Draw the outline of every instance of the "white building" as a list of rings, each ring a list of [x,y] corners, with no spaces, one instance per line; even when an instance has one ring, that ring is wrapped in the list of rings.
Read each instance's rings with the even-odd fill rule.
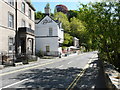
[[[35,26],[35,31],[36,47],[36,52],[40,51],[40,50],[44,52],[44,54],[49,55],[58,56],[61,52],[62,54],[62,45],[64,38],[64,32],[62,28],[62,24],[57,20],[56,21],[51,18],[48,13],[49,13],[49,11],[48,9],[47,11],[45,7],[46,14],[46,15],[43,19],[38,21]]]
[[[79,39],[75,37],[73,39],[74,47],[78,48],[79,46]]]
[[[63,33],[64,33],[62,27],[61,28],[61,23],[58,22],[54,20],[50,17],[48,16],[49,15],[45,16],[42,20],[37,23],[36,24],[35,34],[36,42],[36,52],[38,52],[40,50],[44,52],[48,55],[55,55],[55,56],[59,54],[60,53],[62,53],[62,46],[61,48],[64,39],[63,36],[64,38]]]

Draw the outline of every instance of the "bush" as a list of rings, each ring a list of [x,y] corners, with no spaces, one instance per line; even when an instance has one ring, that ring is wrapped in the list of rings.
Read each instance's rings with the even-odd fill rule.
[[[35,54],[37,55],[35,56],[41,57],[45,56],[44,55],[43,51],[41,50]]]

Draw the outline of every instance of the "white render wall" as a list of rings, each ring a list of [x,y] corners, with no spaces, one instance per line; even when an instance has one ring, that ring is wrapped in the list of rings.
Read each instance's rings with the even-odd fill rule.
[[[63,32],[59,27],[57,23],[48,16],[47,15],[44,19],[37,24],[35,26],[35,30],[36,44],[36,51],[37,53],[40,49],[41,50],[45,52],[46,52],[46,46],[49,46],[50,48],[50,52],[62,52],[62,47],[59,47],[59,43],[63,43],[63,38],[64,40],[63,33]],[[50,23],[42,24],[42,23],[45,19],[50,20],[52,20],[52,22]],[[52,28],[53,31],[53,35],[51,36],[49,36],[49,28]],[[60,38],[60,42],[59,40]]]
[[[41,51],[46,51],[46,46],[50,46],[50,52],[53,51],[58,51],[58,39],[55,37],[51,38],[47,37],[49,38],[36,38],[36,51],[43,50]]]
[[[49,28],[52,28],[53,30],[53,36],[58,36],[58,29],[57,24],[53,21],[52,23],[48,23],[44,25],[41,23],[44,19],[48,19],[51,20],[51,18],[47,16],[40,22],[40,23],[35,25],[35,36],[49,36]]]

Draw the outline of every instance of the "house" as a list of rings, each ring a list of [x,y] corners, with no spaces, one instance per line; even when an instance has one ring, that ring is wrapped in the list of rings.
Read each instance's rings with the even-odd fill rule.
[[[74,47],[79,48],[79,39],[75,37],[74,36],[73,41]]]
[[[34,13],[35,9],[34,8],[31,4],[30,0],[0,0],[0,12],[1,10],[0,17],[0,53],[5,54],[14,54],[12,53],[20,54],[24,53],[25,54],[29,53],[31,54],[35,54],[35,37],[34,33],[35,29],[35,24]]]
[[[35,27],[35,31],[36,47],[36,53],[40,51],[44,52],[45,56],[46,55],[58,56],[61,52],[62,54],[62,44],[64,40],[64,30],[62,28],[62,23],[57,20],[54,20],[50,15],[50,9],[49,7],[45,7],[45,12],[46,16],[42,19],[41,20],[37,20]]]

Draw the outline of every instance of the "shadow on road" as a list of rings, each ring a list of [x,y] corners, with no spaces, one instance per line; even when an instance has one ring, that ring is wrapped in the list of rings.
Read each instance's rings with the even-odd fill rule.
[[[90,67],[86,69],[85,73],[84,74],[80,79],[77,84],[74,88],[74,90],[78,89],[76,90],[81,89],[87,89],[87,90],[91,89],[92,90],[92,89],[96,90],[101,89],[106,89],[107,90],[106,84],[105,81],[104,73],[102,68],[101,61],[99,60],[94,60],[94,61],[90,63]]]
[[[21,74],[14,78],[14,79],[21,80],[28,78],[28,80],[27,81],[22,83],[22,86],[19,87],[28,88],[44,88],[42,87],[46,88],[50,88],[48,89],[52,88],[56,88],[59,89],[57,88],[63,89],[67,88],[70,84],[75,78],[77,75],[78,74],[83,70],[78,68],[74,68],[70,67],[72,68],[64,69],[51,68],[41,69],[32,69],[22,74]]]

